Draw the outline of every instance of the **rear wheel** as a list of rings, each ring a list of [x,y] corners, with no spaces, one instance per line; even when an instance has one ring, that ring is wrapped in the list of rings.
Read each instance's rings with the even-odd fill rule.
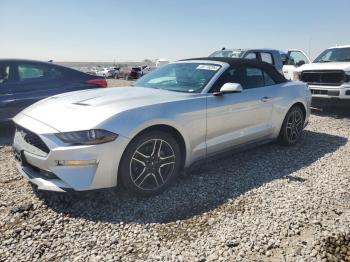
[[[152,131],[137,137],[132,141],[125,151],[121,162],[119,174],[124,185],[127,189],[133,192],[144,196],[157,194],[165,190],[172,183],[179,173],[181,166],[181,157],[179,144],[177,142],[172,136],[166,133],[157,131]]]
[[[284,120],[279,136],[279,142],[284,145],[290,146],[295,144],[300,140],[304,126],[304,123],[305,119],[303,111],[300,107],[301,106],[294,105],[288,112]]]

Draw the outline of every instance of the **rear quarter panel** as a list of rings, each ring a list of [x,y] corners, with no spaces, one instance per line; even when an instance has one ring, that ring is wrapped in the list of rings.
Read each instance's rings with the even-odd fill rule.
[[[288,81],[288,82],[281,84],[281,88],[279,90],[280,94],[277,95],[281,98],[274,104],[274,108],[272,117],[272,121],[274,128],[273,135],[276,139],[278,136],[285,117],[287,113],[292,106],[297,103],[301,103],[304,107],[306,111],[305,121],[309,121],[308,120],[310,114],[311,96],[310,91],[308,87],[305,83],[292,81]]]

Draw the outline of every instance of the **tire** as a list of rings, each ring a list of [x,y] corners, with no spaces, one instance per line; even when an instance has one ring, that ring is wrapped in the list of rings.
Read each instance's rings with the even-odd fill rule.
[[[290,146],[294,145],[299,142],[302,136],[302,133],[304,126],[305,117],[303,111],[300,106],[295,105],[288,111],[282,125],[278,139],[278,142],[283,145]]]
[[[182,165],[181,153],[179,144],[172,136],[167,133],[159,131],[150,131],[134,138],[127,147],[122,158],[119,169],[119,175],[124,186],[130,191],[139,195],[146,196],[156,195],[162,192],[171,185],[180,172]]]

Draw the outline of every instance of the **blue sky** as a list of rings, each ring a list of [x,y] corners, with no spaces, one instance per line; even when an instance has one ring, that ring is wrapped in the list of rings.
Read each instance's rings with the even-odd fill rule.
[[[28,58],[45,60],[52,59],[56,61],[140,61],[144,59],[168,58],[172,60],[192,57],[205,56],[222,47],[259,48],[268,47],[280,49],[297,48],[310,52],[313,58],[321,51],[327,47],[339,44],[350,44],[350,0],[342,0],[323,1],[317,0],[296,0],[292,1],[270,0],[172,0],[139,0],[130,1],[106,0],[52,0],[48,1],[32,0],[0,0],[0,21],[1,27],[0,48],[2,57]]]

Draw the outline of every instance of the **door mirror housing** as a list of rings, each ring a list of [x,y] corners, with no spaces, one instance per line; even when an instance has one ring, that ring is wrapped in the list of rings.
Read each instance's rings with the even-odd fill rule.
[[[303,60],[299,60],[301,61],[297,62],[296,66],[299,67],[307,63]]]
[[[220,96],[226,93],[235,93],[242,92],[243,90],[242,86],[238,83],[226,83],[221,87],[219,92],[214,92],[213,95],[216,96]]]

